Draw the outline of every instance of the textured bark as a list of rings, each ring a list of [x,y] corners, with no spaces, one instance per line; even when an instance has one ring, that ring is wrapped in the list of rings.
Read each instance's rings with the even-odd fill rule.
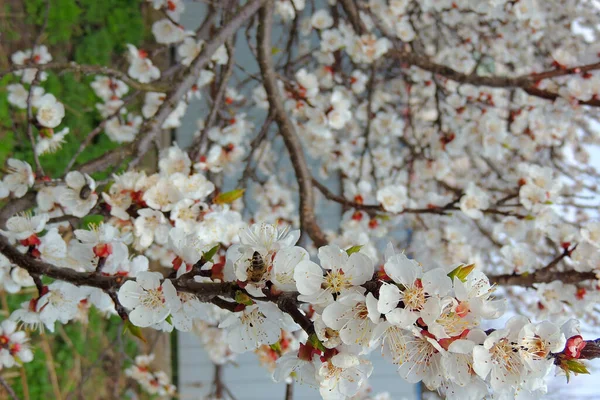
[[[274,116],[287,149],[298,181],[300,201],[300,217],[301,227],[309,236],[317,247],[327,245],[327,240],[316,220],[314,209],[315,204],[311,173],[307,164],[301,142],[286,112],[277,84],[277,79],[272,60],[271,42],[273,11],[273,1],[268,1],[259,13],[259,25],[257,34],[258,60],[271,111]]]

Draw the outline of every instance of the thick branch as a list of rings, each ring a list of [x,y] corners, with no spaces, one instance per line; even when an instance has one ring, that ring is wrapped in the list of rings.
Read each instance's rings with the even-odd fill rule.
[[[36,205],[36,192],[30,191],[23,196],[23,197],[9,201],[0,211],[0,228],[4,228],[5,224],[8,219],[16,214],[20,213],[32,208]]]
[[[532,287],[534,283],[549,283],[558,280],[564,283],[573,284],[588,280],[596,280],[598,276],[593,272],[558,271],[554,268],[564,259],[570,256],[572,252],[576,249],[577,245],[570,248],[566,248],[545,266],[531,274],[522,275],[510,274],[489,277],[491,282],[501,285],[515,285]]]
[[[500,285],[508,285],[532,287],[534,283],[549,283],[557,280],[567,284],[574,284],[589,280],[596,280],[597,278],[596,273],[592,272],[562,271],[554,271],[543,269],[530,274],[524,275],[518,275],[512,274],[508,275],[489,276],[490,282]]]
[[[60,268],[48,263],[37,260],[28,255],[20,253],[15,247],[10,245],[4,236],[0,236],[0,253],[4,254],[11,262],[26,270],[31,274],[48,276],[48,277],[65,281],[79,286],[83,285],[95,287],[105,290],[112,289],[119,286],[119,282],[122,278],[113,277],[92,273],[80,272],[66,268]]]
[[[347,15],[350,22],[355,32],[361,35],[367,32],[367,29],[360,17],[358,10],[355,5],[353,0],[340,0],[339,2]]]
[[[296,294],[291,295],[284,293],[278,297],[276,303],[279,308],[284,312],[290,315],[295,322],[309,335],[315,332],[313,323],[298,307],[296,299]]]
[[[600,358],[600,338],[599,338],[595,340],[590,340],[586,341],[586,346],[582,349],[580,357],[580,359],[586,359],[590,360],[593,359]]]
[[[300,140],[295,131],[294,127],[288,117],[279,93],[275,71],[273,66],[272,57],[271,35],[272,29],[273,1],[268,1],[259,13],[260,21],[257,34],[258,50],[258,60],[268,100],[288,152],[298,181],[300,198],[300,217],[302,229],[306,231],[317,247],[327,244],[326,237],[317,223],[314,211],[314,196],[311,176]]]

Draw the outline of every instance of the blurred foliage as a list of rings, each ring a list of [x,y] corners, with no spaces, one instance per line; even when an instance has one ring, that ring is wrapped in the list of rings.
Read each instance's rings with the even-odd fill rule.
[[[63,398],[70,394],[89,399],[112,398],[111,385],[118,385],[119,393],[124,390],[126,383],[122,370],[131,364],[130,360],[138,353],[136,344],[132,337],[122,333],[123,327],[118,317],[114,316],[108,319],[92,307],[89,313],[89,319],[85,322],[72,322],[66,325],[56,324],[56,331],[52,333],[46,330],[43,334],[30,332],[31,344],[34,351],[34,360],[23,365],[25,376],[21,376],[16,368],[9,370],[14,373],[7,378],[19,399],[26,398],[26,391],[30,399],[49,398],[57,388]],[[4,308],[11,311],[19,307],[22,302],[28,301],[32,296],[36,296],[35,289],[28,289],[26,293],[5,295]],[[53,385],[54,375],[57,379]]]
[[[17,47],[13,47],[10,52],[30,48],[45,22],[48,10],[46,27],[38,43],[48,46],[54,61],[74,61],[81,64],[102,65],[119,64],[128,42],[140,46],[149,31],[141,9],[143,0],[51,0],[49,9],[47,0],[13,0],[5,4],[6,15],[23,15],[20,21],[0,24],[0,35],[5,42],[0,50],[7,52],[11,44],[22,43]],[[40,159],[47,175],[59,177],[85,137],[102,120],[94,105],[99,102],[89,84],[94,76],[82,76],[71,73],[50,73],[49,79],[41,84],[47,92],[54,94],[65,106],[66,115],[56,132],[67,126],[71,130],[62,149],[56,154],[44,155]],[[33,154],[26,136],[26,112],[9,106],[6,97],[6,85],[19,81],[18,77],[6,76],[0,83],[0,166],[9,156],[23,159],[33,164]],[[84,163],[118,146],[101,133],[77,159],[78,163]],[[3,54],[4,59],[10,59],[10,54]],[[106,174],[99,174],[96,178],[101,179]]]
[[[149,36],[148,22],[142,11],[143,0],[7,0],[0,3],[0,71],[8,67],[11,54],[18,50],[30,49],[45,24],[45,29],[39,37],[39,44],[47,45],[54,61],[74,61],[82,64],[124,66],[123,53],[128,42],[140,47]],[[129,363],[119,347],[131,358],[137,353],[136,343],[130,335],[122,334],[123,327],[118,316],[107,319],[96,310],[91,309],[88,322],[75,322],[65,325],[56,324],[56,333],[32,334],[32,346],[35,350],[33,362],[24,365],[25,378],[21,377],[18,369],[7,370],[5,376],[20,398],[38,399],[55,397],[56,382],[52,382],[55,375],[61,395],[75,393],[75,398],[96,399],[114,397],[108,390],[114,383],[124,387],[125,381],[122,371]],[[89,85],[94,77],[75,74],[50,72],[47,80],[40,85],[48,92],[54,94],[65,107],[65,117],[56,132],[68,127],[70,132],[61,150],[55,154],[39,157],[47,175],[59,178],[82,141],[102,120],[94,105],[100,102]],[[0,167],[10,157],[23,159],[33,164],[33,153],[26,135],[26,112],[10,106],[7,100],[7,85],[19,82],[19,77],[7,74],[0,82]],[[120,145],[112,142],[102,132],[77,159],[79,164],[95,158]],[[4,315],[17,308],[22,302],[30,300],[37,293],[31,290],[15,296],[2,293]],[[100,180],[110,171],[94,176]],[[92,217],[83,224],[98,222]],[[112,366],[120,364],[118,374]],[[80,386],[81,378],[86,375],[85,383]]]

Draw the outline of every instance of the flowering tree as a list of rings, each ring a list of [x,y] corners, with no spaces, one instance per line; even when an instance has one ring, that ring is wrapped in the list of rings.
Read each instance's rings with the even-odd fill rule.
[[[526,398],[543,396],[553,373],[587,373],[585,361],[600,357],[600,339],[582,338],[579,321],[592,328],[598,321],[600,242],[597,196],[600,173],[592,164],[599,133],[600,79],[597,40],[599,7],[587,0],[410,0],[330,1],[317,7],[302,0],[231,0],[210,7],[199,29],[187,32],[178,22],[185,9],[182,1],[152,0],[144,4],[163,14],[151,27],[157,45],[151,52],[127,44],[122,68],[57,61],[40,41],[12,55],[10,69],[2,72],[13,115],[26,114],[12,125],[31,143],[32,160],[8,158],[0,189],[0,241],[2,286],[9,294],[34,285],[38,293],[0,325],[0,362],[4,368],[33,360],[23,328],[52,330],[93,306],[107,315],[117,314],[135,336],[141,327],[197,332],[215,364],[226,364],[241,352],[255,351],[277,381],[300,381],[318,388],[324,399],[364,398],[372,367],[367,355],[378,350],[396,366],[400,377],[412,383],[420,382],[449,399]],[[86,136],[64,172],[52,176],[44,172],[44,154],[59,152],[70,130],[63,122],[67,109],[43,84],[50,74],[92,75],[100,123]],[[209,98],[190,147],[159,146],[161,132],[177,127],[194,98]],[[140,356],[126,372],[151,393],[168,394],[175,392],[166,375],[147,368],[152,357]],[[122,145],[91,161],[77,162],[99,134]],[[260,68],[256,74],[237,62],[235,40],[244,37]],[[341,223],[325,230],[321,211],[331,203],[339,205]],[[161,70],[152,61],[167,48],[176,49],[177,63]],[[154,170],[140,168],[141,161],[160,147]],[[488,321],[513,314],[500,329],[489,329]],[[227,395],[218,384],[214,396],[221,399]],[[149,271],[151,260],[161,267]]]

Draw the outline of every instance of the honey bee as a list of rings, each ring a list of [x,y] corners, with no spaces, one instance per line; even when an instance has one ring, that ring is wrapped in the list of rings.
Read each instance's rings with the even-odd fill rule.
[[[261,254],[256,250],[250,260],[250,265],[247,270],[248,280],[255,283],[260,281],[267,270],[267,266]]]

